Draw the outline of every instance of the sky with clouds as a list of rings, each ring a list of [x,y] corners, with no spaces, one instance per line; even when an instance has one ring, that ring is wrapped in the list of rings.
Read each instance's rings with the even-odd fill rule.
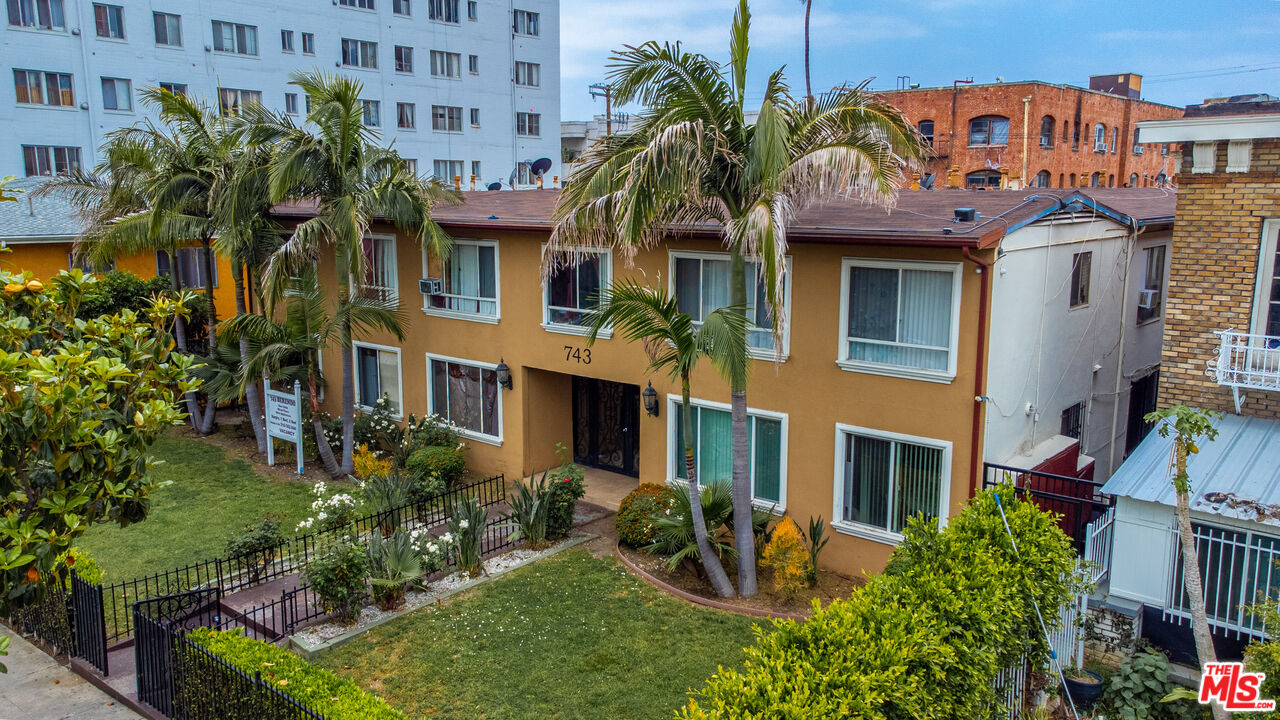
[[[977,82],[1032,80],[1087,85],[1089,75],[1128,72],[1143,74],[1145,99],[1180,106],[1219,96],[1265,91],[1280,96],[1280,0],[813,0],[811,27],[812,78],[815,90],[874,77],[871,88],[892,90],[901,74],[924,86],[950,85],[953,80],[971,77]],[[605,80],[611,50],[649,40],[680,40],[688,50],[703,52],[722,62],[727,58],[728,30],[738,0],[561,0],[562,119],[581,119],[604,112],[603,101],[590,98],[587,85]],[[769,71],[783,64],[796,95],[803,94],[803,0],[752,0],[751,83],[758,90]]]

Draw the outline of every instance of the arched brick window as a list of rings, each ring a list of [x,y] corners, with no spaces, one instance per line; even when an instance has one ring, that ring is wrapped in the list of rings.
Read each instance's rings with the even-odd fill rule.
[[[1041,119],[1040,138],[1040,146],[1048,148],[1053,146],[1055,119],[1050,115],[1046,115]]]
[[[934,121],[930,120],[921,120],[918,124],[918,130],[924,138],[928,145],[933,146],[934,140]]]
[[[969,121],[969,138],[968,145],[973,146],[1004,146],[1008,144],[1009,130],[1009,119],[1002,116],[988,115],[974,118]]]
[[[967,174],[965,180],[965,187],[968,189],[998,189],[1001,185],[1001,172],[993,170],[983,170],[972,172]]]
[[[1042,170],[1034,176],[1032,183],[1033,187],[1047,188],[1051,186],[1051,176],[1048,170]]]

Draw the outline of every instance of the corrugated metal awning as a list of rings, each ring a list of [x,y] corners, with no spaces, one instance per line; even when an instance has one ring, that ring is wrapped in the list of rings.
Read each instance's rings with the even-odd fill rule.
[[[1249,502],[1265,506],[1280,506],[1280,421],[1228,414],[1216,423],[1219,433],[1216,440],[1202,442],[1199,453],[1189,459],[1188,470],[1192,483],[1191,509],[1198,511],[1253,521],[1259,520],[1258,514],[1249,507]],[[1170,479],[1173,437],[1160,437],[1157,427],[1146,437],[1104,485],[1103,493],[1174,506],[1177,499]],[[1267,524],[1280,525],[1280,520],[1269,520]]]

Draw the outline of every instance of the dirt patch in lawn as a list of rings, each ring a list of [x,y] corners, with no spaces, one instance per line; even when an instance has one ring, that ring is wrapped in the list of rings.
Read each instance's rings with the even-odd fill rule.
[[[668,570],[663,557],[644,553],[619,544],[618,550],[630,562],[653,577],[679,590],[711,600],[742,608],[779,613],[811,615],[812,600],[816,599],[825,605],[838,598],[848,597],[853,588],[866,584],[865,578],[854,578],[830,571],[819,571],[817,584],[813,587],[804,589],[794,598],[786,598],[773,591],[772,572],[766,568],[760,569],[758,575],[759,591],[756,596],[749,598],[720,598],[707,580],[682,567],[673,572]],[[731,580],[735,579],[731,571]]]

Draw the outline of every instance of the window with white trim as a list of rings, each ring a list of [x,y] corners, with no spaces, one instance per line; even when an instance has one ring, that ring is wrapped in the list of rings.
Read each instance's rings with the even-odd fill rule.
[[[315,55],[315,37],[314,33],[304,32],[301,33],[302,49],[303,54],[311,55]]]
[[[282,52],[286,52],[290,53],[294,52],[294,31],[287,29],[281,29],[281,42]]]
[[[11,27],[27,28],[65,31],[65,17],[63,0],[9,0],[7,4],[8,16],[8,22]]]
[[[342,38],[341,43],[342,56],[341,61],[343,66],[370,69],[378,68],[377,59],[377,42],[346,38]]]
[[[461,70],[461,54],[437,50],[430,50],[431,75],[435,77],[460,78]]]
[[[463,161],[459,160],[452,160],[438,159],[433,161],[433,173],[436,178],[447,184],[452,184],[455,176],[461,176],[463,167]]]
[[[31,70],[15,69],[14,74],[16,101],[20,104],[42,105],[64,107],[74,107],[75,103],[71,74]]]
[[[363,238],[362,246],[365,262],[365,280],[359,284],[358,290],[364,297],[385,301],[395,301],[398,297],[398,280],[396,256],[396,243],[394,235],[370,235]]]
[[[459,9],[459,0],[428,0],[429,14],[429,19],[435,21],[453,23],[455,24],[460,22]]]
[[[407,17],[411,16],[411,5],[410,0],[393,0],[392,6],[393,14]]]
[[[469,74],[479,74],[479,56],[471,53],[468,57]]]
[[[96,33],[99,38],[124,39],[124,25],[123,10],[122,6],[99,3],[93,3]]]
[[[589,312],[597,307],[596,296],[600,289],[608,286],[611,280],[611,256],[608,250],[585,249],[571,252],[564,262],[553,269],[547,279],[544,294],[544,323],[550,329],[562,329],[574,332],[585,332]]]
[[[748,409],[748,465],[753,501],[760,506],[775,506],[779,511],[785,508],[786,448],[786,415]],[[732,474],[733,448],[731,414],[728,406],[695,399],[691,399],[691,423],[693,430],[694,462],[699,484],[705,486],[715,482],[730,482]],[[678,396],[671,396],[668,405],[668,476],[678,480],[688,481],[684,451],[682,402]]]
[[[258,55],[257,27],[248,25],[212,20],[213,45],[214,51],[245,55]]]
[[[338,4],[341,6],[356,8],[360,9],[375,10],[375,0],[338,0]]]
[[[518,9],[514,11],[513,22],[513,32],[518,35],[535,36],[539,36],[539,13],[535,12]]]
[[[462,132],[462,106],[452,106],[432,105],[432,130],[442,132]]]
[[[186,96],[188,91],[188,85],[185,83],[163,82],[158,83],[160,88],[176,96]]]
[[[364,125],[370,127],[380,127],[380,101],[372,100],[365,100],[361,99],[362,113],[362,120]]]
[[[498,246],[496,241],[454,239],[452,251],[444,264],[443,280],[444,290],[441,294],[427,296],[424,309],[428,312],[477,319],[496,320],[499,315],[499,279]]]
[[[498,384],[496,366],[486,363],[478,363],[428,354],[429,411],[458,427],[462,435],[490,442],[502,442],[501,421],[501,389]]]
[[[516,135],[521,136],[540,137],[540,113],[522,112],[516,112]]]
[[[286,114],[297,115],[299,111],[298,97],[296,93],[285,93],[285,110]]]
[[[1251,333],[1260,335],[1280,336],[1280,219],[1273,218],[1264,221],[1254,300],[1254,314]]]
[[[232,88],[218,88],[221,113],[227,115],[237,113],[242,106],[249,103],[261,103],[262,96],[261,91]]]
[[[118,111],[133,111],[132,96],[132,83],[129,79],[102,77],[101,82],[104,109]]]
[[[416,105],[412,103],[397,103],[397,128],[402,129],[411,130],[416,129]]]
[[[973,146],[1003,146],[1008,144],[1009,132],[1009,119],[1002,116],[989,115],[974,118],[969,121],[969,130],[968,145]]]
[[[63,175],[81,168],[81,151],[80,147],[60,146],[44,146],[22,145],[25,173],[26,177],[39,176]]]
[[[708,315],[717,309],[731,306],[731,256],[727,253],[715,253],[671,251],[671,290],[676,296],[680,311],[689,315],[698,327]],[[759,275],[759,263],[748,259],[744,262],[746,279],[747,313],[747,345],[753,356],[769,359],[774,359],[775,339],[773,328],[773,314],[767,299],[767,290]],[[785,277],[781,296],[784,310],[790,311],[790,279]],[[782,356],[789,353],[788,330],[784,324]]]
[[[1140,292],[1136,320],[1140,324],[1160,317],[1162,313],[1164,294],[1166,246],[1160,245],[1143,249],[1143,269],[1142,288]]]
[[[516,86],[536,87],[540,87],[540,64],[522,61],[516,61],[514,69],[514,82]]]
[[[891,542],[898,540],[910,517],[945,518],[949,498],[951,443],[838,424],[836,434],[835,529]]]
[[[401,373],[400,349],[364,343],[352,342],[355,359],[355,389],[356,403],[361,409],[370,410],[376,407],[377,401],[385,395],[388,399],[388,408],[393,415],[400,416],[402,412]]]
[[[924,379],[948,381],[955,376],[961,275],[959,263],[945,263],[844,258],[843,265],[841,318],[841,340],[838,362],[845,369]]]
[[[181,15],[160,12],[153,12],[153,20],[156,44],[171,47],[182,47]]]
[[[395,65],[396,72],[413,73],[413,48],[409,46],[402,46],[398,45],[394,47]]]

